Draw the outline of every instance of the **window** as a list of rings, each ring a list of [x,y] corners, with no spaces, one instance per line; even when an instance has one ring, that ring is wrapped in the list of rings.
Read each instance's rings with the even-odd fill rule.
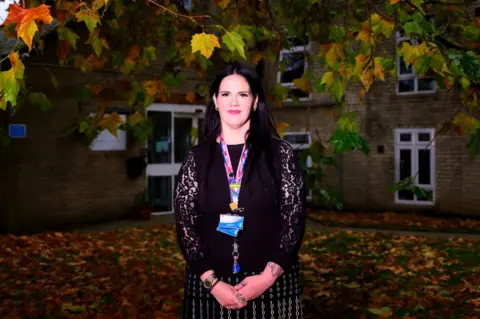
[[[403,57],[397,56],[397,67],[398,77],[397,90],[397,94],[404,95],[409,94],[432,93],[436,92],[436,87],[434,78],[425,76],[421,78],[418,76],[416,74],[412,64],[407,67]],[[396,37],[396,42],[398,46],[403,42],[409,42],[413,45],[417,45],[419,43],[415,40],[412,41],[409,37],[403,35],[399,32],[397,32]]]
[[[306,149],[310,147],[312,143],[312,140],[310,132],[285,132],[283,138],[285,140],[291,145],[298,158],[300,158],[300,154]],[[302,167],[312,167],[312,160],[310,156],[306,157],[306,161]],[[310,190],[307,190],[307,199],[310,200],[312,199],[312,194]]]
[[[289,50],[280,50],[280,64],[282,67],[277,74],[277,83],[279,83],[283,86],[289,88],[289,91],[287,101],[291,101],[294,99],[303,100],[307,100],[310,98],[310,94],[301,90],[293,85],[294,80],[303,76],[307,67],[306,54],[310,48],[310,43],[306,40],[302,40],[294,38],[290,41],[291,43]]]
[[[425,198],[417,196],[410,190],[400,190],[395,193],[395,201],[398,203],[413,204],[421,204],[432,205],[435,200],[435,144],[433,141],[435,129],[397,129],[395,132],[395,180],[398,182],[409,177],[413,178],[415,185],[425,190],[431,194],[431,198]]]

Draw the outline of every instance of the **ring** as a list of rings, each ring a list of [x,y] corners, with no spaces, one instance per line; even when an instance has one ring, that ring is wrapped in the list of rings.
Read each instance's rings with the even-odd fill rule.
[[[247,285],[242,281],[241,283],[240,281],[240,285],[244,287]]]
[[[244,296],[238,293],[237,292],[237,296],[240,301],[245,302],[246,302],[246,300]]]

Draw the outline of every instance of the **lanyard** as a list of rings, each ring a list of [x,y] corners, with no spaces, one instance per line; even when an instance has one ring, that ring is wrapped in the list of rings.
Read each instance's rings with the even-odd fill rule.
[[[235,213],[238,208],[239,192],[240,194],[241,182],[243,177],[244,169],[245,164],[248,153],[248,148],[244,145],[240,158],[237,169],[236,175],[234,175],[233,168],[227,146],[223,138],[220,135],[220,144],[222,149],[222,153],[224,160],[224,164],[227,177],[229,185],[230,195],[230,209]]]
[[[237,169],[236,175],[234,174],[230,156],[228,150],[227,146],[222,136],[220,136],[220,143],[224,160],[225,171],[226,171],[230,194],[230,208],[233,214],[243,210],[238,206],[239,197],[242,179],[243,177],[246,160],[248,153],[248,148],[244,145],[240,158]],[[236,237],[234,237],[233,248],[232,257],[233,255],[233,263],[232,270],[234,274],[239,273],[240,269],[240,266],[238,262],[239,256],[239,246],[238,241]]]

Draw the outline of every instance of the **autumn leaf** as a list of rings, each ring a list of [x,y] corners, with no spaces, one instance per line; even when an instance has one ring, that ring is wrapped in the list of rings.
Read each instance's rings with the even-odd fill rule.
[[[285,131],[285,129],[289,128],[291,126],[288,123],[284,122],[279,122],[276,127],[276,129],[280,137],[283,138]]]
[[[218,39],[215,35],[202,32],[202,33],[197,34],[193,35],[191,42],[192,49],[192,53],[195,53],[196,51],[200,51],[200,53],[208,59],[213,54],[214,48],[220,48],[220,45]]]
[[[333,83],[334,79],[334,77],[333,72],[325,72],[322,77],[321,84],[325,84],[327,88],[330,88]]]
[[[138,111],[128,116],[128,123],[133,126],[134,126],[143,120],[143,115],[139,112]]]
[[[115,112],[114,112],[102,120],[99,124],[102,128],[107,129],[113,136],[118,137],[118,126],[124,122],[121,118],[119,114]]]
[[[157,81],[153,80],[149,80],[142,82],[142,86],[147,96],[152,97],[156,95],[158,91],[158,88]]]
[[[334,43],[328,51],[325,56],[327,64],[331,67],[336,67],[334,66],[345,58],[343,45],[338,43]]]
[[[261,52],[257,52],[252,56],[251,61],[254,65],[257,65],[262,58],[263,58],[263,54]]]
[[[363,27],[358,34],[356,39],[364,42],[369,44],[370,45],[374,44],[375,40],[374,40],[372,32],[370,28],[368,27]]]
[[[217,5],[222,9],[224,10],[230,3],[230,0],[216,0]]]
[[[193,104],[194,102],[195,104],[196,98],[196,93],[194,92],[188,92],[186,95],[186,101],[187,101]]]
[[[79,38],[79,36],[69,28],[68,27],[60,26],[57,28],[57,32],[60,40],[68,41],[72,47],[76,50],[77,42]]]
[[[28,47],[30,52],[32,48],[32,44],[33,38],[38,29],[37,25],[35,21],[41,21],[47,24],[51,24],[53,20],[52,16],[50,14],[50,7],[46,5],[42,4],[36,7],[29,9],[25,9],[20,6],[16,4],[10,4],[9,9],[9,13],[2,25],[7,26],[10,24],[15,23],[18,37],[23,39],[25,43]]]
[[[100,22],[100,17],[97,11],[86,8],[84,8],[79,11],[75,14],[78,22],[84,21],[90,33],[93,32],[96,27]]]
[[[360,81],[364,84],[366,92],[367,90],[367,93],[373,83],[374,79],[374,75],[372,70],[370,69],[365,69],[361,74]]]
[[[15,78],[19,79],[23,79],[25,67],[22,61],[19,56],[18,52],[11,52],[9,55],[9,59],[10,59],[12,66],[13,71],[14,69]]]
[[[45,94],[46,93],[40,92],[30,92],[28,95],[28,100],[31,105],[36,107],[40,109],[43,112],[48,112],[52,111],[53,107],[53,106],[51,102]]]
[[[390,0],[390,4],[396,4],[404,0]]]
[[[8,102],[10,102],[13,107],[16,106],[17,100],[17,96],[20,89],[20,85],[16,77],[14,68],[9,69],[11,70],[0,72],[0,93],[3,93],[2,100],[0,106],[4,111]]]
[[[240,55],[241,57],[246,58],[245,55],[244,48],[245,44],[241,35],[233,31],[229,32],[226,32],[224,36],[222,38],[222,42],[227,45],[227,46],[231,52],[237,51]]]
[[[308,81],[304,78],[298,78],[293,80],[293,85],[303,91],[308,93],[310,90],[310,86]]]
[[[451,123],[458,126],[464,130],[470,133],[475,133],[479,128],[480,130],[480,121],[478,120],[474,117],[465,113],[459,113],[454,119]]]
[[[385,81],[385,77],[384,76],[385,70],[382,64],[382,58],[380,57],[375,57],[374,60],[374,72],[373,70],[374,76],[383,81]]]

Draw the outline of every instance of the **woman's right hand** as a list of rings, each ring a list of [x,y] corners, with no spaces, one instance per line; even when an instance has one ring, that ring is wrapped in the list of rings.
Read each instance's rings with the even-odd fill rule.
[[[228,309],[240,309],[246,306],[247,304],[246,302],[242,302],[237,296],[237,292],[234,287],[224,282],[220,281],[214,287],[211,291],[211,294],[216,298],[220,305]]]

